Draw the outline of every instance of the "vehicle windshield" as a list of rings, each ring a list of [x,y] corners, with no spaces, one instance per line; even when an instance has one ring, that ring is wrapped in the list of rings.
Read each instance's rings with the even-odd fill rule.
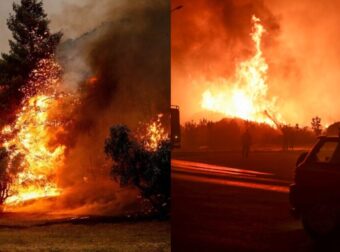
[[[327,163],[340,164],[340,146],[339,141],[326,141],[321,144],[314,154],[312,158],[313,161],[319,163]]]

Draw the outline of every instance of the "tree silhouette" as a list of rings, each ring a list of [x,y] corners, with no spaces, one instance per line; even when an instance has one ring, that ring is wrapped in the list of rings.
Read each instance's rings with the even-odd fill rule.
[[[0,207],[3,205],[4,201],[8,198],[9,194],[10,178],[10,176],[8,170],[9,159],[9,155],[5,148],[0,148]]]
[[[150,201],[154,209],[162,217],[168,215],[170,208],[170,185],[171,181],[170,176],[171,165],[170,158],[170,141],[164,141],[160,143],[156,151],[149,151],[144,148],[142,144],[137,141],[133,136],[130,130],[125,125],[115,125],[110,130],[110,135],[105,142],[105,152],[114,162],[111,171],[112,176],[123,186],[131,184],[138,188],[142,197]]]
[[[211,149],[233,149],[242,150],[242,134],[245,130],[247,123],[251,128],[252,136],[254,144],[258,146],[282,146],[283,149],[293,148],[296,146],[309,146],[315,142],[315,134],[310,127],[302,127],[298,125],[291,125],[281,124],[276,128],[266,124],[251,122],[246,123],[246,121],[239,119],[225,119],[227,118],[214,122],[208,121],[206,124],[203,120],[198,123],[190,122],[185,123],[182,127],[182,141],[181,145],[183,149],[188,149],[190,150],[206,148]]]
[[[313,130],[316,135],[316,136],[320,136],[322,131],[321,126],[321,118],[317,116],[313,118],[312,117],[311,125]]]
[[[21,0],[20,3],[13,3],[13,8],[14,12],[7,21],[8,28],[12,32],[13,40],[9,40],[10,50],[8,54],[2,52],[0,62],[0,111],[0,115],[3,121],[7,121],[13,119],[13,113],[24,96],[22,88],[26,84],[31,71],[35,68],[39,61],[53,55],[61,39],[62,35],[60,32],[52,34],[49,29],[49,21],[43,7],[43,2],[38,0]]]

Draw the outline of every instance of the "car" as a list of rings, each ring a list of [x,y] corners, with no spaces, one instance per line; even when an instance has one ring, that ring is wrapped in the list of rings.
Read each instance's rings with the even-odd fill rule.
[[[302,220],[303,227],[309,236],[314,239],[319,240],[327,239],[338,233],[340,225],[340,148],[340,137],[323,136],[318,138],[317,142],[309,152],[305,152],[300,155],[296,163],[294,183],[290,187],[289,197],[293,215]]]

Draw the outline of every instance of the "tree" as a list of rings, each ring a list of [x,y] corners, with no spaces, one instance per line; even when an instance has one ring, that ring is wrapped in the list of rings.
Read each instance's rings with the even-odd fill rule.
[[[119,181],[122,186],[131,184],[137,187],[141,193],[142,197],[150,201],[153,207],[161,216],[165,216],[169,213],[170,207],[170,172],[171,168],[170,141],[165,141],[161,142],[157,150],[153,151],[146,150],[133,136],[130,130],[125,125],[115,125],[110,130],[110,135],[105,142],[105,152],[114,162],[111,171],[113,178]]]
[[[7,198],[11,196],[9,191],[14,191],[10,189],[13,181],[17,175],[19,173],[23,171],[24,167],[24,155],[20,153],[17,152],[14,146],[8,149],[7,149],[3,147],[0,147],[0,212],[2,211],[2,207]]]
[[[313,118],[312,117],[311,125],[313,130],[316,135],[316,136],[320,136],[322,131],[321,126],[321,118],[317,116]]]
[[[8,54],[1,54],[0,65],[0,109],[3,113],[0,115],[3,120],[7,121],[11,119],[11,116],[24,96],[22,89],[27,83],[29,76],[32,71],[41,60],[49,57],[54,54],[62,36],[60,32],[52,34],[49,29],[49,21],[43,7],[42,1],[36,0],[21,0],[20,3],[13,3],[14,14],[10,14],[7,24],[9,29],[12,32],[13,40],[9,40],[10,50]]]
[[[5,148],[0,148],[0,207],[1,207],[9,195],[10,177],[8,170],[9,160],[9,155]]]

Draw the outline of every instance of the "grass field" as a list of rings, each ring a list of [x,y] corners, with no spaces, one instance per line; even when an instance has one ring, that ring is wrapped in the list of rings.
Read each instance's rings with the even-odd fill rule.
[[[29,216],[19,215],[5,215],[0,217],[0,251],[100,251],[170,251],[170,221],[158,221],[154,220],[134,221],[119,221],[115,222],[100,221],[82,222],[51,220],[47,220],[41,217],[37,218]]]

